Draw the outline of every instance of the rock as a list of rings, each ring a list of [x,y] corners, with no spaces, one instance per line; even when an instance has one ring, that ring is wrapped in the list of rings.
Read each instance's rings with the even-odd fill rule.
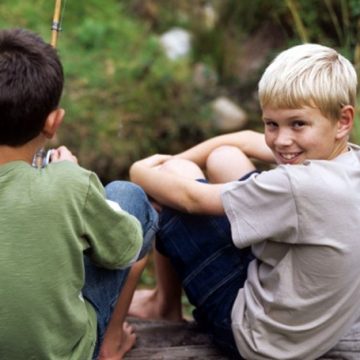
[[[160,38],[160,42],[168,58],[172,60],[176,60],[187,55],[191,49],[191,36],[189,32],[183,29],[179,28],[174,28],[163,34]]]
[[[238,130],[242,128],[246,125],[247,121],[247,115],[243,109],[229,99],[225,97],[218,97],[212,104],[213,116],[214,125],[221,131],[231,131]]]

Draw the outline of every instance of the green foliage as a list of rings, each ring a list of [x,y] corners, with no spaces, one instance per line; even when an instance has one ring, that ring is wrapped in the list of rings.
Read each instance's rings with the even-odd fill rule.
[[[182,143],[188,143],[189,137],[203,135],[210,127],[209,122],[204,116],[207,112],[207,105],[203,100],[203,95],[192,86],[192,68],[188,59],[171,62],[164,55],[159,43],[157,34],[149,30],[149,26],[143,21],[134,17],[124,3],[113,0],[108,0],[105,5],[102,1],[95,0],[80,2],[68,0],[63,14],[62,31],[58,41],[58,48],[65,68],[66,82],[62,105],[67,111],[66,120],[59,134],[58,142],[64,143],[73,149],[83,165],[98,172],[104,181],[120,177],[126,177],[128,168],[133,161],[149,153],[157,151],[179,151]],[[35,0],[30,3],[17,0],[4,0],[0,6],[0,13],[8,16],[1,16],[0,27],[25,27],[38,32],[46,39],[50,37],[50,29],[54,2]]]
[[[180,0],[175,2],[166,0],[89,0],[85,2],[69,0],[63,0],[66,6],[63,12],[62,31],[57,45],[65,69],[66,81],[62,105],[66,110],[66,118],[57,140],[69,146],[77,155],[82,165],[96,171],[104,181],[127,176],[128,168],[134,160],[154,152],[174,153],[216,133],[211,121],[210,101],[220,95],[227,95],[242,102],[243,108],[252,110],[251,119],[259,119],[259,108],[254,103],[257,76],[240,85],[238,62],[242,55],[243,44],[266,23],[279,30],[284,39],[278,46],[284,47],[306,40],[336,47],[357,64],[356,49],[360,52],[358,43],[360,7],[359,0],[327,0],[316,2],[309,0],[255,0],[248,2],[233,0]],[[24,27],[35,31],[50,41],[50,29],[54,8],[54,1],[44,0],[34,0],[30,2],[19,0],[2,0],[0,4],[0,27]],[[186,28],[193,34],[193,50],[189,56],[174,62],[166,58],[159,44],[159,35],[175,26]],[[194,66],[199,63],[205,64],[210,73],[214,73],[218,81],[200,89],[194,83]],[[207,5],[213,6],[216,16],[211,26],[204,10]],[[249,127],[258,127],[256,123],[250,122]],[[356,132],[354,139],[360,139]]]

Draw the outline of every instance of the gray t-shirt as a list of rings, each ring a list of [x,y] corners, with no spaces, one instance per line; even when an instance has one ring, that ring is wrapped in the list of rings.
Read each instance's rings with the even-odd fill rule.
[[[239,292],[232,311],[232,327],[239,351],[247,359],[314,359],[331,349],[360,316],[360,272],[360,148],[351,144],[348,152],[331,161],[307,161],[302,165],[282,165],[274,169],[254,176],[243,182],[233,182],[224,186],[222,197],[226,213],[231,223],[233,241],[238,248],[251,246],[256,259],[249,265],[247,282]]]

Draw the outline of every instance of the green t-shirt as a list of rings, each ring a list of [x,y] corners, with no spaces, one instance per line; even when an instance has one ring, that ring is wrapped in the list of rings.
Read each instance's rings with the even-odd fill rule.
[[[85,360],[91,358],[96,337],[96,316],[92,306],[83,299],[81,293],[84,283],[83,253],[85,250],[99,266],[112,269],[127,265],[138,252],[142,241],[142,233],[140,225],[136,218],[123,211],[119,213],[112,209],[105,200],[103,187],[95,174],[67,161],[54,163],[41,170],[35,169],[25,162],[18,161],[0,165],[0,346],[0,359],[47,359],[68,359]]]

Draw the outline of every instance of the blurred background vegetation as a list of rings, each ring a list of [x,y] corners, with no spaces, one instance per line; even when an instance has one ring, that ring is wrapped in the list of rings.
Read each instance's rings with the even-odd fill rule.
[[[241,107],[246,114],[245,128],[261,129],[259,109],[256,96],[257,82],[264,68],[277,52],[289,46],[303,42],[316,42],[335,47],[355,64],[358,70],[360,62],[360,0],[255,0],[251,1],[225,0],[93,0],[85,1],[63,0],[62,30],[57,45],[65,69],[66,83],[62,105],[67,111],[66,120],[56,141],[71,147],[82,165],[97,172],[105,183],[116,178],[126,178],[130,164],[140,158],[155,152],[175,153],[217,133],[238,129],[220,129],[214,120],[213,102],[220,97],[225,97]],[[50,30],[55,2],[50,0],[2,0],[0,4],[0,27],[24,27],[37,32],[50,42]],[[166,55],[160,41],[162,35],[174,27],[186,30],[191,36],[191,50],[187,55],[173,60]],[[356,128],[353,141],[360,142],[360,129]]]

